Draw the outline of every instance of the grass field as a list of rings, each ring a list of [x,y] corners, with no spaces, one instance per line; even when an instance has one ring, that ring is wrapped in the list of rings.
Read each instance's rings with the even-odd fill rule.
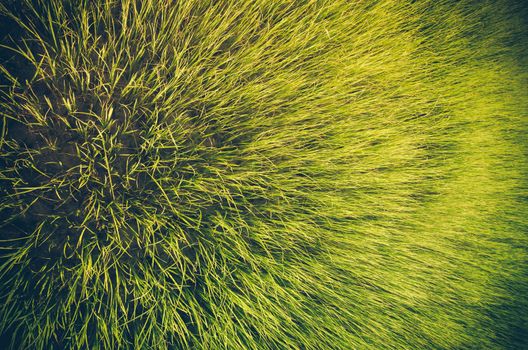
[[[0,342],[13,349],[270,349],[528,349],[528,75],[527,8],[520,1],[382,0],[165,0],[0,0]]]

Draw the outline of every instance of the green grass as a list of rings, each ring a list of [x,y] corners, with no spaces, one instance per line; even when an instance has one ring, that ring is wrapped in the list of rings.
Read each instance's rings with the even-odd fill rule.
[[[528,142],[528,76],[525,9],[512,1],[294,0],[122,0],[3,0],[0,4],[0,238],[0,341],[14,349],[528,349]]]

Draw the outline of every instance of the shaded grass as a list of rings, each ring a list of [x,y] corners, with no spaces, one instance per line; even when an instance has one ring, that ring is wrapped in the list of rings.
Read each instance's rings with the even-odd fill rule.
[[[527,70],[519,61],[525,51],[519,6],[507,2],[437,1],[165,1],[51,1],[3,2],[0,8],[9,31],[2,42],[0,213],[0,332],[16,348],[61,348],[332,349],[400,349],[521,348],[526,346],[527,226],[526,190]]]

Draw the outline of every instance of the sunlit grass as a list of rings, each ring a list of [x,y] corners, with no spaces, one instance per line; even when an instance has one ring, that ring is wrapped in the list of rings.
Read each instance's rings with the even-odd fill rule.
[[[526,346],[528,291],[527,260],[527,175],[528,77],[522,8],[506,1],[378,1],[194,0],[141,1],[5,0],[0,5],[3,35],[0,57],[0,117],[0,331],[2,343],[17,349],[517,349]]]

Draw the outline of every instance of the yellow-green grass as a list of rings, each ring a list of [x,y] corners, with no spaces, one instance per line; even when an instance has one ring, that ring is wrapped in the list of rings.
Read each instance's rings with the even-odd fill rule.
[[[528,236],[527,180],[528,80],[525,7],[512,1],[294,0],[93,0],[2,0],[1,8],[0,90],[0,330],[2,343],[14,349],[520,349],[528,347]]]

